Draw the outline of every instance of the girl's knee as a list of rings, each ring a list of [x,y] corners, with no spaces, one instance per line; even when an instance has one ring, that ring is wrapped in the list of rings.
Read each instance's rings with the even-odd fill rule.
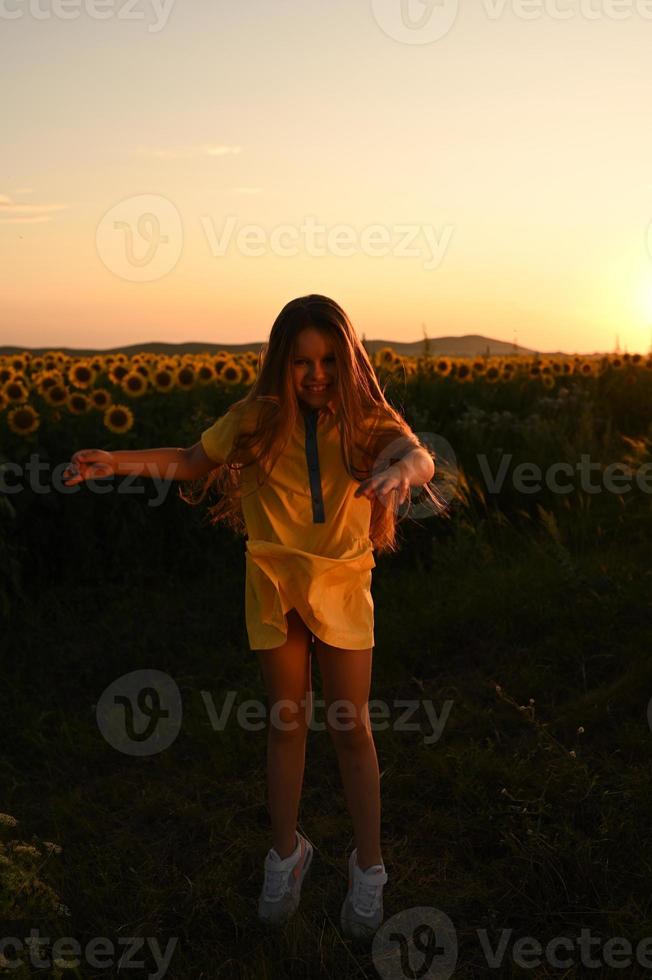
[[[269,736],[276,741],[292,741],[305,738],[308,726],[308,717],[307,712],[310,706],[304,697],[299,704],[287,699],[276,702],[272,707],[269,714],[269,722],[268,726]]]
[[[327,716],[327,723],[329,734],[336,750],[352,754],[367,752],[373,743],[372,732],[366,719],[359,717],[345,719]]]

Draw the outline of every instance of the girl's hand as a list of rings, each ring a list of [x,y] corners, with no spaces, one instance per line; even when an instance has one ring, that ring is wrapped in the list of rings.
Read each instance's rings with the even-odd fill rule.
[[[355,498],[365,494],[371,501],[376,495],[383,506],[387,506],[389,499],[389,494],[396,491],[398,495],[397,501],[400,506],[409,496],[410,488],[409,477],[399,462],[390,466],[385,470],[361,482],[354,494]]]
[[[115,475],[115,468],[111,452],[95,449],[85,449],[75,453],[63,474],[65,486],[72,486],[87,479],[92,479]]]

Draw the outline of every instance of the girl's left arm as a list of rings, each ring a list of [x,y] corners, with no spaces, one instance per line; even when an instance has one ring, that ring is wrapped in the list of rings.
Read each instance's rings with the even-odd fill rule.
[[[408,478],[411,486],[420,486],[432,480],[435,473],[435,464],[433,458],[426,450],[419,448],[415,448],[400,459],[395,465],[404,471]]]
[[[370,499],[377,495],[383,501],[390,492],[397,491],[399,495],[398,500],[399,504],[403,503],[407,498],[410,486],[420,486],[431,481],[435,473],[435,464],[431,455],[424,448],[414,448],[396,462],[382,471],[361,482],[354,495],[359,496],[363,494]]]

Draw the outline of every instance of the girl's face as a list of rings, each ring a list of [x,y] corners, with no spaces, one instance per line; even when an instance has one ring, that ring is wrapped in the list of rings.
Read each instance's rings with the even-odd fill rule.
[[[332,401],[335,395],[335,380],[337,376],[336,360],[331,340],[328,336],[312,327],[305,327],[297,336],[293,358],[292,369],[297,398],[307,406],[319,408]]]

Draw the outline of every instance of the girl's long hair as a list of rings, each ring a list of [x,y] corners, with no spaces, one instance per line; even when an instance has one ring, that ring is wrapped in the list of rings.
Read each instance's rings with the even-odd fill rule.
[[[378,381],[374,368],[347,315],[336,302],[322,295],[312,294],[291,301],[281,310],[272,327],[268,343],[261,348],[256,379],[245,397],[231,405],[227,411],[238,413],[238,434],[227,457],[203,478],[200,495],[179,491],[182,500],[192,505],[201,503],[211,487],[217,495],[219,501],[208,509],[210,525],[222,520],[238,534],[245,535],[246,529],[240,501],[242,496],[241,471],[243,467],[258,464],[256,484],[259,488],[267,480],[276,460],[290,439],[300,411],[292,369],[297,336],[306,326],[318,329],[332,341],[337,366],[335,407],[343,460],[351,479],[359,482],[386,468],[412,446],[424,449],[434,458],[434,454],[418,440],[400,414],[388,403]],[[385,506],[375,496],[371,502],[370,540],[376,553],[397,551],[395,497],[393,493]],[[425,485],[426,494],[436,503],[429,487]],[[369,421],[374,420],[372,433]]]

